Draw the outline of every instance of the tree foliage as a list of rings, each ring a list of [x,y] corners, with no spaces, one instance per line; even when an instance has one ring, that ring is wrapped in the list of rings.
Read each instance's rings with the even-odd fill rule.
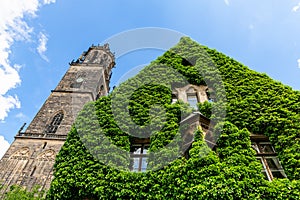
[[[27,200],[40,200],[45,199],[44,197],[45,192],[38,189],[41,187],[37,186],[35,187],[30,191],[29,191],[22,187],[17,185],[12,185],[6,193],[2,194],[1,199],[6,200]]]

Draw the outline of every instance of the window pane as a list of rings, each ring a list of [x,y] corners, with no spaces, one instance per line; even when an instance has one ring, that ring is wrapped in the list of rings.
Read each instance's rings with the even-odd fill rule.
[[[271,144],[269,143],[259,143],[260,147],[261,153],[275,153],[275,152]]]
[[[188,94],[187,96],[187,100],[191,107],[198,109],[197,108],[197,104],[198,102],[196,94]]]
[[[142,150],[141,146],[134,146],[133,148],[132,146],[132,151],[130,151],[134,154],[141,154],[141,148]]]
[[[140,158],[133,158],[133,167],[132,171],[139,171],[139,162]]]
[[[271,170],[277,170],[282,168],[280,164],[278,159],[276,157],[272,157],[270,158],[265,158],[267,162],[268,166],[270,169]]]
[[[143,151],[142,155],[143,154],[147,154],[148,152],[149,146],[144,146]]]
[[[147,157],[143,157],[142,160],[141,172],[142,171],[146,171],[147,165]]]
[[[279,171],[272,171],[272,174],[274,178],[286,178],[286,176],[283,170]]]

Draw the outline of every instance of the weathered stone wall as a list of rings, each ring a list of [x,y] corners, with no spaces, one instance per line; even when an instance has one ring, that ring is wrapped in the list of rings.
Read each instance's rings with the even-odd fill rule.
[[[52,171],[55,157],[59,151],[65,141],[61,140],[37,139],[21,138],[16,138],[0,162],[0,179],[4,185],[9,185],[18,184],[22,186],[26,186],[29,190],[35,185],[39,185],[46,189],[49,188],[53,175]]]
[[[75,93],[57,92],[53,92],[46,101],[32,121],[25,132],[26,133],[30,133],[41,134],[45,133],[46,128],[51,122],[54,116],[60,111],[64,112],[64,116],[62,121],[55,134],[62,134],[64,135],[68,133],[74,121],[76,115],[86,102],[92,101],[92,98],[90,94],[79,94]]]
[[[17,184],[24,186],[29,189],[36,185],[40,185],[42,188],[47,190],[50,186],[51,181],[53,177],[53,167],[55,160],[57,154],[64,143],[66,136],[75,120],[77,113],[83,108],[84,104],[108,93],[111,70],[114,65],[114,56],[109,50],[108,45],[90,47],[88,51],[83,53],[76,62],[72,61],[69,68],[57,86],[52,92],[30,124],[25,132],[19,132],[14,141],[0,162],[0,181],[6,186]],[[63,117],[57,129],[54,133],[47,133],[46,128],[52,122],[53,118],[58,113],[63,113]],[[4,188],[0,193],[4,193],[7,189]]]

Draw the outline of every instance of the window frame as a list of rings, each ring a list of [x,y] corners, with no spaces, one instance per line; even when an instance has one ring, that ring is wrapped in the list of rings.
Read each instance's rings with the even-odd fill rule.
[[[197,92],[192,92],[194,93],[188,92],[186,93],[187,101],[187,102],[190,106],[191,107],[197,110],[198,110],[198,106],[197,105],[199,102],[199,100]],[[195,97],[196,102],[194,105],[194,101],[190,101],[189,98],[190,97]],[[193,102],[193,104],[190,103]]]
[[[143,138],[145,139],[139,138],[134,138],[131,143],[130,150],[130,160],[131,158],[130,167],[130,171],[135,172],[144,172],[147,170],[147,162],[149,154],[148,153],[150,146],[150,139],[148,138]],[[139,147],[140,148],[140,152],[138,153],[133,153],[135,152],[134,149],[135,147]],[[135,166],[135,160],[139,161],[137,162],[138,166],[137,167],[133,167]],[[144,163],[146,166],[144,167],[143,168]],[[145,163],[143,162],[144,160],[145,162]],[[145,152],[146,149],[146,154]]]
[[[271,181],[275,178],[279,178],[274,175],[276,171],[277,172],[281,173],[283,179],[287,177],[282,166],[283,165],[281,165],[274,148],[271,143],[272,142],[266,141],[261,141],[257,140],[255,141],[251,141],[251,146],[256,152],[256,157],[261,163],[263,167],[262,172],[262,173],[266,175],[266,178],[270,181]],[[266,144],[270,146],[272,151],[265,152],[263,147],[261,146]],[[272,159],[276,168],[271,168],[270,164],[268,163],[268,159]]]

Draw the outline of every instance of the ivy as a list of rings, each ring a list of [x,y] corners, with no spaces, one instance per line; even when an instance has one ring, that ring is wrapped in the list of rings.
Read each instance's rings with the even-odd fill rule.
[[[108,96],[87,104],[78,116],[76,122],[72,128],[64,145],[56,158],[54,169],[54,179],[47,194],[47,199],[234,199],[299,199],[300,177],[300,92],[273,80],[266,75],[252,70],[224,54],[200,45],[188,38],[182,38],[179,43],[142,70],[139,74],[123,83]],[[189,151],[189,159],[179,156],[173,159],[179,151],[180,143],[180,121],[191,113],[192,109],[181,101],[171,104],[171,94],[173,88],[182,86],[188,83],[210,85],[214,85],[214,90],[210,91],[210,96],[216,96],[220,99],[212,103],[206,102],[198,105],[200,112],[211,119],[218,119],[218,113],[226,110],[226,122],[217,122],[213,130],[221,133],[220,137],[217,142],[217,151],[212,151],[206,144],[202,130],[195,130],[193,143]],[[250,133],[263,134],[269,137],[275,149],[288,177],[284,179],[276,179],[271,182],[265,180],[261,171],[262,167],[255,157],[255,152],[251,149]],[[130,160],[129,156],[130,142],[132,138],[132,134],[143,137],[150,136],[151,143],[148,164],[148,171],[144,173],[133,173],[129,171]],[[226,90],[226,94],[222,94],[219,79]],[[169,149],[163,148],[172,141],[174,145]],[[156,151],[160,151],[160,157],[153,156]],[[159,165],[167,159],[169,165]],[[211,65],[217,67],[212,70]],[[221,77],[217,77],[218,71]],[[221,100],[226,98],[227,102]]]

